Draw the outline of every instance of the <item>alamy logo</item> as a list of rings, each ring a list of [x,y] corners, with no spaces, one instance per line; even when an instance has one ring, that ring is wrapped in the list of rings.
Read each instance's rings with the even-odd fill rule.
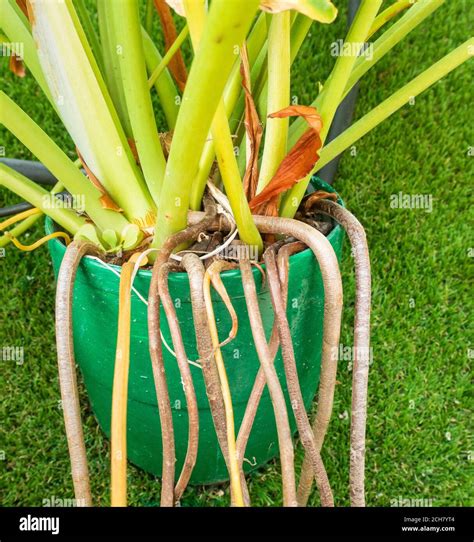
[[[5,346],[0,348],[0,361],[15,361],[18,365],[22,365],[24,362],[24,348],[17,346]]]
[[[355,57],[359,56],[364,58],[369,61],[373,59],[373,44],[369,43],[348,42],[344,42],[341,38],[331,43],[330,50],[331,56],[336,57]]]
[[[24,55],[24,43],[18,42],[2,42],[0,45],[0,56],[7,57],[14,56],[23,61]]]
[[[47,531],[52,533],[50,534],[57,535],[59,532],[59,517],[34,517],[29,514],[28,516],[20,517],[19,528],[20,531]]]
[[[416,210],[420,209],[425,210],[425,212],[431,213],[433,208],[433,198],[432,194],[405,194],[402,192],[390,195],[390,207],[394,209],[407,209]]]
[[[393,507],[433,507],[433,499],[429,498],[406,498],[399,496],[390,500],[390,506]]]

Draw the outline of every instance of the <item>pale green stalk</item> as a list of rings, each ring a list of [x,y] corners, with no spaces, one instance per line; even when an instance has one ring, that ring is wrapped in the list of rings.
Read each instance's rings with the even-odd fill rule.
[[[301,14],[297,14],[291,26],[290,43],[291,41],[290,54],[291,65],[293,64],[304,41],[311,27],[313,20]],[[268,109],[267,105],[268,91],[268,71],[263,69],[259,83],[255,87],[254,99],[257,101],[257,108],[261,119],[265,124]]]
[[[61,181],[70,193],[74,195],[84,195],[87,211],[90,217],[101,230],[111,229],[120,234],[128,222],[121,214],[111,210],[104,209],[99,199],[101,194],[83,174],[78,170],[74,164],[54,141],[17,105],[2,91],[0,91],[0,124],[2,124],[29,149],[54,176]]]
[[[326,90],[324,98],[321,101],[319,112],[321,116],[323,125],[320,136],[323,144],[328,133],[337,108],[340,102],[352,70],[357,60],[357,56],[366,39],[373,22],[382,3],[382,0],[362,0],[361,4],[356,14],[348,33],[344,44],[349,50],[350,54],[340,54],[337,59],[332,73],[330,78],[326,85]]]
[[[69,209],[57,208],[51,205],[45,203],[50,200],[52,194],[32,181],[4,164],[0,162],[0,185],[5,187],[27,201],[35,207],[42,210],[42,212],[50,217],[67,231],[74,235],[80,228],[86,224],[86,220]]]
[[[113,29],[117,34],[111,37],[112,41],[118,44],[118,53],[125,98],[133,135],[145,180],[154,201],[158,205],[166,164],[157,129],[150,92],[148,86],[147,72],[143,48],[143,43],[138,4],[138,0],[122,0],[109,3],[109,15],[113,20]]]
[[[355,84],[360,80],[362,76],[382,58],[408,34],[444,3],[446,0],[419,0],[408,11],[372,44],[372,56],[370,57],[364,55],[359,57],[356,62],[346,85],[341,101],[345,98]],[[297,119],[291,124],[288,146],[289,150],[293,146],[306,129],[306,122],[302,119]],[[318,109],[326,92],[326,84],[322,91],[313,102],[312,106]]]
[[[291,66],[290,49],[290,11],[285,11],[273,15],[268,34],[268,81],[267,102],[268,110],[272,113],[283,109],[290,104],[290,70]],[[262,191],[272,178],[281,162],[286,155],[289,119],[267,118],[263,153],[256,194]]]
[[[290,42],[291,40],[290,53],[291,66],[293,64],[304,41],[311,27],[313,20],[301,14],[297,14],[291,27]],[[256,100],[261,122],[265,127],[266,121],[268,86],[267,73],[267,69],[261,70],[259,80],[255,86],[253,93],[254,99]],[[245,139],[237,137],[237,141],[240,145],[238,158],[239,168],[242,175],[245,170],[246,164],[246,158]],[[240,110],[240,115],[242,115],[243,109],[243,103],[241,112]],[[261,54],[266,53],[263,49]]]
[[[117,45],[111,42],[111,36],[115,35],[112,27],[113,21],[108,12],[108,0],[98,0],[97,4],[102,54],[104,61],[105,69],[103,73],[110,95],[125,133],[128,138],[132,138],[132,130],[126,104],[125,94],[122,84],[119,59],[116,49]]]
[[[260,252],[263,248],[263,243],[253,220],[244,190],[238,167],[224,103],[223,99],[220,99],[211,127],[211,131],[220,172],[227,196],[229,200],[239,233],[240,239],[247,244],[258,247]],[[200,4],[194,0],[185,0],[184,4],[193,42],[194,50],[198,49],[206,22],[205,2]]]
[[[171,234],[186,228],[191,186],[197,172],[205,141],[235,59],[234,52],[235,45],[243,42],[258,7],[258,0],[246,0],[244,10],[241,2],[228,2],[228,0],[213,0],[206,22],[205,30],[193,63],[186,86],[169,155],[163,187],[160,200],[160,206],[153,245],[159,248]]]
[[[227,116],[229,119],[230,130],[233,135],[235,130],[240,122],[244,108],[244,94],[241,92],[240,55],[236,60],[230,76],[225,88],[223,97]],[[201,159],[198,173],[193,183],[190,204],[191,208],[195,210],[199,210],[201,206],[203,193],[213,164],[215,159],[215,151],[213,138],[209,137],[205,144]],[[252,67],[252,76],[260,72],[261,64],[266,59],[266,51],[263,56],[261,62],[257,65],[256,57],[261,58],[260,52],[262,48],[266,50],[266,25],[265,14],[261,12],[251,32],[247,41],[247,50],[250,64]],[[236,106],[237,99],[241,104]],[[240,114],[235,112],[240,110]],[[235,140],[233,144],[235,147]]]
[[[144,28],[148,35],[150,35],[152,31],[153,25],[153,18],[155,9],[153,0],[147,0],[146,6],[145,23]]]
[[[45,0],[37,0],[30,4],[33,13],[34,21],[32,31],[38,46],[41,65],[62,120],[89,168],[102,184],[116,203],[122,208],[129,219],[142,225],[148,225],[153,219],[154,206],[132,154],[111,99],[87,41],[71,0],[56,3]]]
[[[368,113],[321,150],[319,159],[313,171],[307,178],[295,185],[290,196],[286,198],[281,209],[281,216],[288,217],[293,217],[304,195],[312,174],[319,170],[352,145],[362,137],[415,97],[424,91],[474,55],[474,38],[471,38],[426,70]]]
[[[187,37],[189,33],[189,29],[187,25],[185,25],[175,40],[166,52],[166,53],[158,64],[153,71],[149,78],[148,83],[150,89],[155,83],[176,53],[184,42]]]
[[[165,67],[155,82],[154,86],[157,92],[161,106],[165,115],[169,130],[174,130],[179,109],[179,94],[169,70]],[[145,29],[142,29],[144,54],[149,76],[156,67],[162,63],[163,59],[153,41]]]
[[[74,4],[93,53],[101,72],[104,73],[104,61],[103,61],[101,45],[99,39],[92,22],[89,11],[86,6],[84,0],[75,0]]]

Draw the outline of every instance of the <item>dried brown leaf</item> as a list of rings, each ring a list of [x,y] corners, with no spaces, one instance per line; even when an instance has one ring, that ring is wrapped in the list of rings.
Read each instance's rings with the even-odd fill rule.
[[[25,66],[21,58],[14,54],[13,53],[10,57],[9,64],[9,69],[17,76],[22,78],[26,76],[26,71]]]
[[[247,50],[245,43],[241,50],[241,65],[242,85],[245,95],[245,123],[247,138],[247,165],[243,181],[244,191],[249,201],[255,196],[258,180],[258,157],[263,131],[251,91],[251,84],[250,69]]]
[[[92,172],[87,165],[84,160],[80,152],[76,146],[76,151],[81,162],[86,172],[87,176],[94,186],[98,189],[101,194],[100,201],[103,207],[103,208],[120,212],[124,212],[113,200],[104,187],[97,178]]]
[[[177,31],[169,5],[165,0],[154,0],[154,4],[160,18],[164,34],[165,46],[166,52],[168,50],[177,38]],[[180,49],[178,49],[169,62],[169,68],[181,92],[183,93],[187,78],[187,72]]]

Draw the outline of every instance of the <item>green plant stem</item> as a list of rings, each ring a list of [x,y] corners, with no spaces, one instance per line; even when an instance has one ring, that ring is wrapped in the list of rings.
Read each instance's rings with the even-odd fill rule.
[[[232,135],[236,128],[241,121],[242,114],[244,110],[244,95],[241,91],[240,58],[237,58],[228,81],[224,90],[223,96],[226,113],[229,119],[229,124]],[[199,210],[201,206],[202,196],[213,164],[215,159],[215,151],[213,138],[211,137],[206,141],[200,162],[198,173],[193,183],[190,204],[191,208],[195,210]],[[247,41],[247,46],[249,62],[252,67],[252,76],[260,72],[261,62],[257,67],[255,64],[255,59],[260,57],[260,52],[262,48],[266,50],[266,21],[265,14],[261,13],[254,26]],[[265,61],[266,52],[261,61]],[[238,99],[239,105],[235,106]]]
[[[50,217],[67,231],[74,235],[87,222],[84,218],[77,215],[69,209],[57,208],[45,203],[50,200],[52,194],[32,181],[4,164],[0,162],[0,185],[5,187],[33,205]]]
[[[276,112],[288,106],[290,102],[290,69],[291,65],[290,48],[290,11],[274,14],[269,28],[268,45],[268,82],[267,101],[268,109],[271,113]],[[265,135],[264,148],[257,188],[257,195],[270,182],[282,160],[286,156],[289,119],[267,119]]]
[[[158,205],[166,164],[157,129],[150,92],[148,87],[147,70],[144,55],[142,33],[137,0],[122,0],[118,2],[112,2],[108,4],[109,14],[113,20],[113,30],[117,33],[113,41],[121,45],[118,53],[122,80],[128,113],[137,150],[146,183],[154,201]]]
[[[100,229],[112,229],[120,234],[128,222],[120,213],[110,210],[104,209],[99,199],[101,194],[92,184],[77,168],[74,164],[54,141],[17,105],[2,91],[0,91],[0,124],[2,124],[29,149],[54,176],[61,181],[70,193],[74,195],[84,195],[87,211],[90,217]]]
[[[303,42],[311,27],[313,20],[298,13],[291,27],[290,46],[290,59],[292,65],[296,58]],[[264,127],[266,122],[268,87],[267,75],[268,70],[262,69],[259,73],[259,78],[256,85],[253,94],[256,101],[260,119]],[[238,158],[239,168],[241,175],[245,171],[246,163],[246,154],[245,141],[242,137],[238,136],[237,141],[240,145]],[[243,107],[240,113],[242,116]],[[262,49],[262,54],[265,52]]]
[[[301,14],[297,14],[291,26],[290,43],[290,55],[291,65],[293,64],[304,41],[310,29],[313,22],[311,19]],[[257,108],[261,119],[265,123],[268,109],[267,105],[268,91],[268,78],[267,80],[268,70],[262,70],[261,76],[259,82],[256,86],[255,91],[255,98],[257,102]]]
[[[211,127],[211,131],[220,172],[226,192],[239,232],[240,239],[247,244],[258,247],[260,252],[263,248],[263,243],[256,227],[253,222],[251,213],[244,190],[238,167],[227,117],[224,101],[220,99]],[[198,49],[206,18],[205,6],[204,1],[200,4],[194,0],[185,0],[186,14],[190,28],[194,49]]]
[[[154,247],[160,248],[165,240],[171,235],[185,228],[187,224],[187,217],[192,183],[196,175],[205,141],[235,59],[234,46],[243,42],[258,7],[258,0],[248,0],[243,10],[241,2],[228,2],[228,0],[213,0],[206,21],[205,29],[188,78],[177,122],[166,170],[155,231]]]
[[[353,68],[357,60],[357,56],[362,46],[365,42],[369,31],[380,7],[383,0],[362,0],[362,1],[347,35],[344,46],[347,44],[351,54],[340,54],[337,59],[332,73],[326,85],[326,91],[321,103],[319,111],[322,119],[323,126],[320,136],[323,144],[329,131],[335,113],[343,95],[344,90]]]
[[[148,80],[149,89],[155,84],[155,83],[176,53],[182,45],[186,39],[189,33],[189,29],[187,25],[185,25],[173,43],[167,51],[160,61],[156,66],[152,72]]]
[[[152,34],[153,20],[155,10],[153,0],[147,0],[146,6],[145,23],[144,28],[148,35]]]
[[[125,94],[122,86],[119,59],[116,50],[117,45],[111,42],[112,38],[115,34],[112,28],[113,21],[108,12],[108,0],[97,0],[98,14],[101,45],[105,68],[103,73],[106,81],[107,87],[121,123],[127,137],[132,138],[132,130],[126,104]]]
[[[160,104],[164,112],[169,130],[174,130],[179,110],[179,93],[172,77],[168,69],[165,66],[159,77],[155,81],[154,86],[158,94]],[[153,41],[145,29],[142,29],[143,39],[143,45],[148,74],[152,73],[156,66],[160,65],[163,59]]]
[[[358,58],[351,73],[342,97],[341,101],[345,98],[355,84],[360,80],[362,76],[382,58],[406,36],[410,32],[420,24],[430,15],[443,4],[446,0],[419,0],[410,9],[372,44],[372,58],[362,56]],[[293,146],[306,129],[306,122],[302,119],[296,119],[290,127],[289,144],[289,149]],[[313,102],[312,106],[318,109],[324,96],[326,84],[322,91]]]
[[[29,24],[22,12],[18,13],[19,9],[16,5],[14,0],[2,0],[0,26],[10,42],[21,44],[23,48],[23,59],[27,67],[50,102],[56,111],[56,106],[41,68],[37,52],[34,41],[32,37]]]
[[[414,97],[418,95],[474,55],[474,38],[471,38],[423,72],[376,107],[355,123],[321,150],[319,159],[312,173],[305,179],[299,182],[293,189],[291,195],[286,197],[280,214],[285,217],[293,217],[303,197],[312,174],[318,171],[337,156],[394,113]]]
[[[91,48],[98,65],[102,73],[104,73],[105,69],[101,45],[91,19],[90,13],[85,4],[84,0],[75,0],[75,8],[82,24]]]

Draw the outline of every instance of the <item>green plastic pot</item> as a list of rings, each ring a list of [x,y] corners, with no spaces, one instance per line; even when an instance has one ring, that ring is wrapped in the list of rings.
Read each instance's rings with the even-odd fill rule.
[[[118,316],[119,277],[95,260],[87,257],[82,260],[75,282],[73,308],[73,333],[76,360],[82,373],[93,411],[106,435],[110,437],[111,403]],[[162,473],[162,447],[159,415],[148,347],[147,307],[133,292],[127,433],[128,458],[132,463],[157,476]],[[316,261],[310,249],[290,257],[288,316],[293,338],[300,382],[305,405],[309,407],[315,395],[319,379],[322,344],[324,296],[322,278]],[[236,427],[240,425],[259,366],[253,340],[239,270],[223,272],[222,277],[238,316],[239,326],[237,337],[223,349],[233,402]],[[199,453],[191,479],[192,484],[210,484],[228,480],[228,474],[217,440],[206,394],[201,368],[191,365],[200,415]],[[257,468],[278,455],[278,441],[271,399],[265,389],[249,440],[244,464],[246,471]],[[174,424],[178,475],[186,454],[188,433],[188,415],[181,379],[176,360],[165,347],[163,351]],[[191,307],[188,276],[183,273],[171,273],[169,281],[189,360],[198,360]],[[254,269],[259,301],[267,337],[271,334],[273,315],[269,291],[262,284],[260,271]],[[222,338],[226,336],[232,324],[227,310],[219,297],[213,294],[215,314]],[[65,245],[57,239],[48,242],[56,278],[65,252]],[[137,275],[134,286],[147,299],[152,272],[143,270]],[[328,238],[339,258],[342,249],[343,231],[337,226],[329,233]],[[276,358],[276,367],[288,401],[281,353]],[[168,345],[172,343],[165,315],[162,310],[161,320],[162,332]],[[54,232],[54,224],[47,218],[45,227],[48,233]],[[331,187],[317,180],[317,188],[333,191]],[[292,429],[296,425],[291,414]]]

